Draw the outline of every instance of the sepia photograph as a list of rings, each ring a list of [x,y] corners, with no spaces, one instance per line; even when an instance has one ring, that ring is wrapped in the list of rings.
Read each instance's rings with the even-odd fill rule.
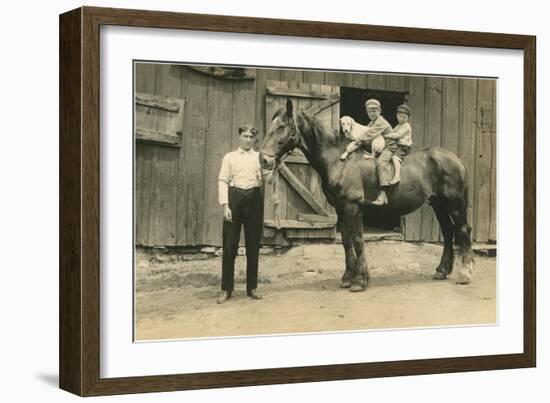
[[[197,64],[178,62],[136,60],[133,67],[134,131],[134,341],[237,337],[463,326],[497,325],[497,95],[498,79],[494,77],[445,76],[379,72]]]

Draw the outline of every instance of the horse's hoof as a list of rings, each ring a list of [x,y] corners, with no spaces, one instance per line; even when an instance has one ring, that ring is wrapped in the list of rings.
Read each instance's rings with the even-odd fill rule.
[[[367,287],[366,283],[363,285],[356,283],[350,286],[350,292],[360,292],[365,291]]]
[[[343,288],[350,288],[351,286],[351,281],[347,280],[342,280],[340,287]]]
[[[447,275],[448,274],[437,271],[436,271],[433,277],[433,279],[438,280],[443,280],[447,279]]]
[[[470,284],[472,276],[473,270],[473,263],[471,262],[469,263],[463,263],[460,268],[457,278],[456,283],[459,284],[463,285]]]

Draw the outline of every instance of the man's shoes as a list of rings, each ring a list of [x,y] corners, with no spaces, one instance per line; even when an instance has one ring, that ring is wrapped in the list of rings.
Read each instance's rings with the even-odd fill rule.
[[[218,304],[222,304],[226,302],[230,297],[231,299],[231,292],[227,291],[222,291],[222,292],[218,298],[217,301]]]
[[[247,291],[247,295],[253,299],[259,300],[263,298],[262,297],[260,294],[259,295],[256,289],[252,289],[252,290]]]

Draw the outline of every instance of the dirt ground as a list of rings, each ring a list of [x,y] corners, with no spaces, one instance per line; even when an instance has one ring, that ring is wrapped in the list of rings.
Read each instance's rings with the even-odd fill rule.
[[[344,265],[343,246],[335,244],[304,245],[260,256],[259,290],[264,298],[258,302],[245,296],[245,256],[238,256],[236,264],[235,290],[232,298],[222,306],[216,303],[220,285],[221,257],[203,254],[180,256],[138,251],[136,258],[136,340],[143,340],[290,333],[481,324],[496,323],[496,258],[477,256],[473,280],[470,285],[455,285],[457,266],[447,281],[432,281],[432,276],[441,256],[441,247],[437,245],[405,243],[396,240],[367,243],[367,257],[371,278],[366,292],[353,293],[339,287]]]

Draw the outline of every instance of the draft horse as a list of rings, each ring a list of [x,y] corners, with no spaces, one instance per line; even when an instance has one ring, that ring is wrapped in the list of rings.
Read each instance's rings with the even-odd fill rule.
[[[354,292],[366,290],[369,279],[363,236],[363,216],[365,208],[378,194],[378,182],[374,160],[364,160],[361,153],[355,153],[345,161],[338,159],[348,143],[346,139],[329,131],[319,119],[301,110],[295,113],[292,101],[287,99],[286,106],[275,113],[262,144],[259,156],[263,169],[275,169],[284,157],[295,148],[300,149],[321,178],[322,189],[329,203],[335,208],[338,218],[338,225],[345,251],[345,269],[340,286]],[[433,207],[444,238],[444,246],[441,260],[435,271],[434,279],[445,280],[453,270],[454,257],[453,240],[457,242],[462,260],[457,280],[458,284],[468,284],[471,280],[474,262],[470,236],[471,228],[467,220],[468,190],[467,170],[458,157],[450,151],[434,146],[410,154],[402,163],[401,182],[387,189],[388,205],[377,207],[376,213],[406,215],[416,210],[426,203]]]

